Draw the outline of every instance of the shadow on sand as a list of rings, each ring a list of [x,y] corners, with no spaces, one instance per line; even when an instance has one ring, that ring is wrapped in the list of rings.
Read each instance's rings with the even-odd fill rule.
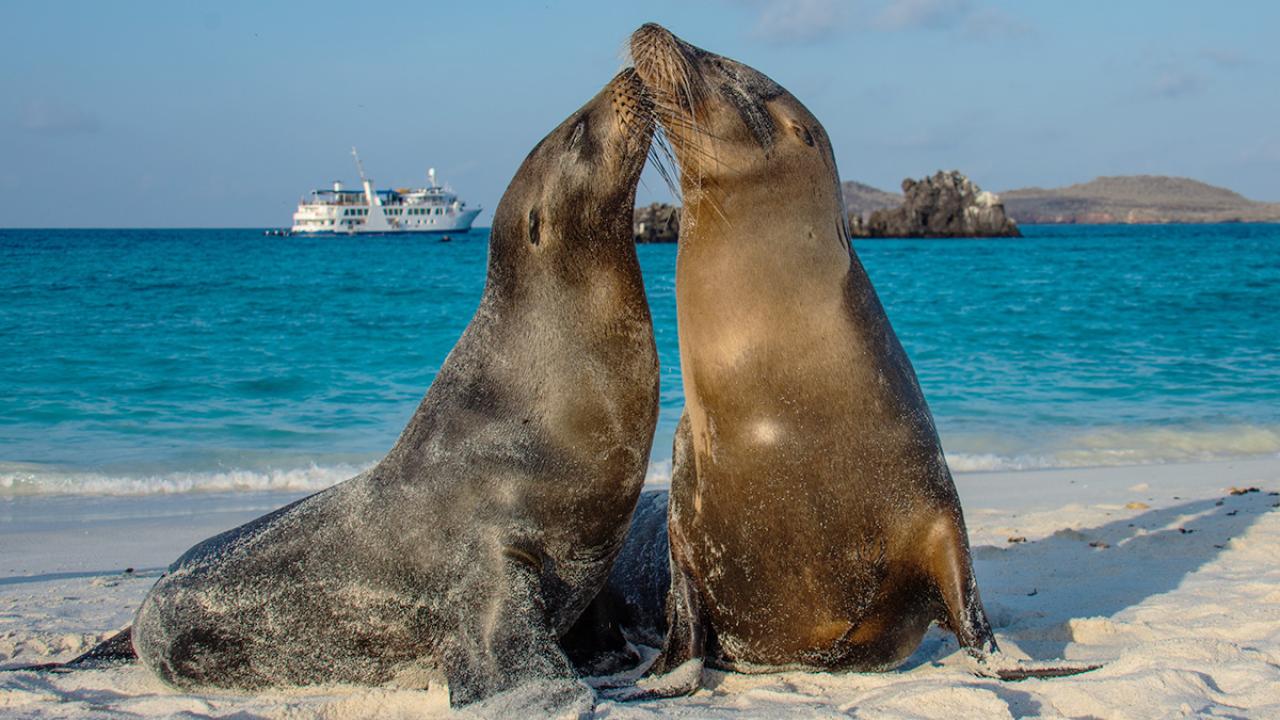
[[[1064,529],[1038,541],[1004,547],[980,546],[972,550],[983,599],[995,630],[1037,660],[1059,659],[1074,639],[1070,620],[1111,616],[1154,596],[1174,590],[1188,576],[1223,553],[1232,539],[1242,536],[1263,514],[1274,511],[1279,498],[1262,491],[1249,494],[1188,502],[1120,519],[1097,527],[1078,530]],[[907,670],[942,658],[956,651],[955,637],[934,629],[902,669]]]
[[[135,570],[131,568],[123,571],[118,569],[110,570],[48,573],[36,575],[20,575],[5,577],[0,577],[0,587],[24,584],[57,581],[73,579],[99,578],[118,579],[143,578],[157,578],[165,571],[166,567],[155,567]]]

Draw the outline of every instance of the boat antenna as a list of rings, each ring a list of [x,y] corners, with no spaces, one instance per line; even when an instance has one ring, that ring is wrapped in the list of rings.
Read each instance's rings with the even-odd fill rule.
[[[352,154],[355,160],[361,181],[364,182],[366,178],[364,169],[356,148],[353,145],[352,150]]]

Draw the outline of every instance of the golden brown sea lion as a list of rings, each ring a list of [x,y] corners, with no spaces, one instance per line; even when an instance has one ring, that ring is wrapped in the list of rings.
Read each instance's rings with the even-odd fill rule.
[[[868,671],[893,668],[910,655],[933,620],[952,630],[968,651],[984,658],[997,648],[974,578],[961,508],[932,419],[913,370],[849,241],[836,166],[827,134],[812,114],[784,88],[750,67],[690,45],[652,23],[634,32],[630,49],[639,75],[653,94],[657,113],[680,169],[683,208],[676,274],[677,315],[686,409],[676,434],[669,517],[671,579],[665,648],[649,672],[670,676],[649,686],[656,695],[695,690],[703,660],[717,667],[749,672],[800,669]]]

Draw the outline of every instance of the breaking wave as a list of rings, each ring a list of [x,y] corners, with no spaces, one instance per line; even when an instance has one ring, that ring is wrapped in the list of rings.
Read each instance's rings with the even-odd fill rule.
[[[313,492],[326,488],[363,472],[372,466],[342,464],[324,467],[315,465],[291,469],[255,470],[229,470],[210,472],[173,472],[131,475],[69,470],[31,464],[0,463],[0,498],[29,496],[80,495],[135,496],[193,493]],[[654,461],[648,469],[646,485],[658,487],[669,485],[671,460]]]
[[[258,471],[246,470],[230,470],[210,472],[172,472],[156,474],[122,475],[52,469],[39,466],[0,464],[0,497],[43,495],[142,495],[213,492],[315,491],[323,489],[362,472],[366,467],[347,465],[320,467],[315,465],[299,468]]]
[[[952,472],[1010,471],[1040,469],[1205,462],[1239,458],[1280,456],[1280,427],[1241,424],[1214,428],[1129,427],[1097,428],[1057,437],[1034,446],[983,452],[982,447],[993,443],[990,439],[964,438],[950,444],[944,436],[944,445],[957,448],[946,455]]]
[[[956,473],[1203,462],[1240,458],[1280,457],[1280,426],[1235,425],[1204,429],[1124,427],[1086,430],[1028,446],[993,449],[1003,438],[973,436],[943,437],[949,467]],[[306,465],[301,467],[257,470],[177,471],[133,474],[85,471],[24,463],[0,463],[0,497],[67,495],[101,495],[132,496],[191,493],[314,492],[361,473],[373,464]],[[670,486],[671,459],[652,460],[646,475],[646,486],[654,489]]]

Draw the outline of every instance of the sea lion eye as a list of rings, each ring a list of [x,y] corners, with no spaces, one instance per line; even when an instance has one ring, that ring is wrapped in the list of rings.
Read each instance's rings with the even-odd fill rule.
[[[584,134],[587,120],[583,119],[576,124],[569,140],[569,146],[572,147],[577,146],[581,140]]]
[[[529,213],[528,220],[528,237],[532,245],[537,246],[540,241],[540,221],[538,213],[536,209],[532,209]]]
[[[807,128],[800,124],[792,123],[793,132],[808,146],[813,147],[815,142],[811,133]]]

